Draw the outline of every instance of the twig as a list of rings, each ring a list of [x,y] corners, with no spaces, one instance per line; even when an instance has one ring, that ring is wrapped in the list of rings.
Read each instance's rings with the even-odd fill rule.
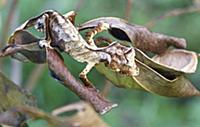
[[[10,70],[11,72],[10,79],[16,83],[16,84],[20,85],[22,81],[22,63],[17,60],[13,59],[11,61],[11,66]]]
[[[5,44],[2,42],[5,42],[8,32],[8,31],[10,27],[9,27],[11,23],[12,20],[13,22],[14,12],[15,12],[18,1],[19,0],[13,0],[9,11],[8,16],[5,23],[2,34],[2,39],[1,40],[0,47],[1,47]]]
[[[72,127],[70,120],[66,117],[64,118],[66,119],[63,119],[59,117],[53,116],[47,113],[46,113],[39,109],[33,107],[29,107],[25,106],[27,107],[23,106],[25,107],[18,107],[16,108],[17,112],[25,114],[29,116],[34,119],[42,119],[47,121],[49,125],[51,125],[53,127]]]
[[[79,103],[76,103],[64,106],[56,109],[52,111],[52,115],[57,116],[63,113],[75,110],[80,111],[84,109],[85,105],[84,104],[86,103],[82,102],[77,102]]]
[[[39,64],[41,65],[37,65],[33,70],[27,80],[25,84],[26,89],[31,90],[29,91],[33,91],[33,90],[35,87],[39,79],[43,73],[45,69],[45,65],[43,64]]]
[[[128,20],[129,20],[131,16],[129,15],[131,15],[132,5],[132,0],[127,0],[126,4],[125,13],[125,19]]]
[[[113,108],[117,106],[116,104],[112,104],[111,102],[107,100],[102,96],[100,94],[94,87],[87,87],[83,85],[75,79],[72,75],[68,70],[63,61],[59,56],[59,55],[55,50],[48,48],[47,49],[47,59],[48,65],[51,71],[53,71],[58,78],[62,81],[63,85],[70,89],[75,93],[82,99],[88,102],[93,106],[95,110],[101,114],[103,114],[109,111]]]
[[[0,47],[4,46],[6,41],[6,36],[7,38],[8,31],[10,27],[9,27],[12,21],[13,21],[14,13],[15,12],[18,1],[19,0],[13,0],[11,4],[11,6],[9,10],[8,16],[6,20],[5,24],[3,28],[1,42],[0,43]],[[2,68],[2,62],[3,62],[1,58],[0,60],[0,68]]]
[[[107,97],[110,90],[111,90],[112,86],[111,82],[108,80],[106,80],[105,85],[102,91],[102,95],[105,97]]]
[[[181,8],[175,9],[165,13],[165,14],[162,15],[158,17],[153,18],[148,22],[147,22],[145,26],[148,28],[151,28],[155,26],[158,21],[166,19],[166,18],[178,16],[189,13],[200,12],[200,6],[197,6],[193,5],[193,6],[185,8]]]
[[[79,0],[76,5],[75,7],[75,11],[79,11],[82,7],[85,1],[86,0]]]

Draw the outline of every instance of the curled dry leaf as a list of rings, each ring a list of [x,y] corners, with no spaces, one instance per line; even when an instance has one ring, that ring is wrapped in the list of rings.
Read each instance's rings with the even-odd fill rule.
[[[76,126],[85,127],[108,127],[108,126],[101,118],[98,113],[97,114],[91,106],[91,105],[85,102],[81,101],[76,103],[67,105],[54,110],[52,113],[52,114],[57,116],[61,114],[63,114],[67,112],[77,111],[77,112],[69,117],[67,117],[72,125]]]
[[[101,64],[96,65],[96,69],[101,73],[105,75],[104,76],[116,86],[118,87],[125,88],[131,88],[145,90],[138,84],[136,84],[138,83],[134,81],[136,80],[133,80],[132,76],[129,76],[122,74],[119,73],[114,71],[110,68],[106,67],[104,63],[99,63]]]
[[[182,97],[195,96],[199,96],[200,94],[199,90],[195,88],[193,84],[185,77],[183,75],[175,77],[174,79],[168,79],[163,76],[159,73],[154,70],[153,69],[137,60],[137,64],[140,69],[140,75],[135,77],[134,80],[141,86],[146,90],[152,93],[155,93],[163,96],[174,97]]]
[[[172,37],[156,33],[151,32],[146,28],[142,26],[134,25],[130,24],[124,20],[118,18],[108,17],[103,17],[96,19],[92,20],[80,25],[79,30],[82,30],[95,27],[101,22],[109,23],[110,27],[109,32],[115,37],[121,40],[131,41],[135,47],[136,55],[136,64],[140,70],[140,74],[132,78],[128,76],[126,76],[116,73],[111,70],[107,68],[102,64],[97,66],[97,69],[107,77],[111,81],[117,86],[121,87],[132,88],[143,89],[152,93],[155,93],[163,96],[176,97],[180,97],[200,95],[199,92],[193,85],[190,81],[183,76],[184,73],[191,73],[196,70],[197,62],[197,55],[193,52],[182,50],[177,50],[180,52],[169,52],[169,46],[173,46],[177,48],[186,48],[186,43],[185,39]],[[150,51],[159,54],[152,59],[142,52]],[[182,63],[180,64],[177,63],[177,58],[181,56]]]
[[[118,73],[112,71],[111,69],[107,68],[102,64],[96,66],[97,70],[104,74],[107,78],[117,86],[120,87],[130,88],[141,89],[164,96],[175,97],[195,96],[199,96],[200,92],[196,89],[190,81],[183,76],[184,73],[190,73],[195,71],[196,70],[197,62],[197,54],[193,52],[189,51],[175,49],[167,51],[171,53],[167,54],[170,56],[172,60],[165,54],[162,56],[157,56],[153,59],[150,58],[141,51],[139,49],[135,49],[136,53],[136,63],[139,69],[140,69],[140,73],[139,75],[132,78],[128,76],[122,75]],[[184,63],[176,65],[177,58],[180,58],[183,62]],[[161,64],[156,61],[153,60],[156,59],[161,59],[163,63],[164,64]],[[168,62],[171,61],[172,63],[165,64],[164,62]],[[178,54],[172,54],[175,53],[178,52]]]
[[[101,114],[103,114],[109,111],[113,108],[117,106],[116,104],[112,104],[111,102],[107,100],[102,96],[100,94],[94,87],[88,87],[84,85],[83,85],[74,78],[68,70],[64,63],[63,59],[60,57],[59,53],[54,50],[55,49],[46,48],[47,50],[47,61],[49,68],[53,73],[55,77],[59,77],[59,81],[65,86],[70,89],[75,93],[82,99],[88,102],[93,106],[95,110]]]
[[[162,64],[159,64],[159,63],[155,61],[140,50],[136,48],[135,47],[136,54],[136,58],[141,62],[155,70],[159,72],[163,71],[162,72],[162,74],[169,78],[173,78],[175,76],[179,76],[183,74],[183,72],[179,70],[175,70],[175,69],[169,67]]]
[[[179,76],[184,74],[193,73],[195,72],[197,67],[198,61],[198,54],[194,52],[180,49],[169,49],[164,53],[160,55],[157,55],[152,58],[148,57],[148,56],[138,49],[135,48],[136,54],[136,58],[141,62],[152,68],[159,73],[163,72],[162,73],[163,75],[169,78],[173,78],[175,76]]]
[[[175,70],[181,71],[185,73],[194,73],[196,70],[198,62],[198,54],[194,52],[185,50],[177,49],[170,49],[168,50],[162,54],[154,56],[152,59],[153,61],[158,63],[164,66],[171,68]]]
[[[108,127],[108,126],[93,109],[90,105],[84,102],[79,102],[77,103],[68,105],[58,109],[57,109],[53,111],[58,113],[54,114],[50,114],[43,111],[37,108],[23,106],[15,108],[15,112],[21,112],[19,113],[27,114],[31,119],[26,123],[28,124],[31,122],[33,122],[38,119],[41,119],[47,122],[49,127]],[[58,114],[74,111],[74,110],[77,111],[76,113],[69,116],[58,116]],[[60,111],[61,109],[61,113]]]
[[[84,103],[83,106],[84,106],[84,110],[79,111],[79,112],[70,118],[70,121],[73,121],[71,122],[76,124],[74,125],[80,125],[82,127],[109,127],[101,118],[93,109],[94,108],[90,107],[92,106],[86,103]]]
[[[1,51],[0,56],[7,56],[9,55],[18,60],[23,62],[30,61],[36,63],[44,63],[46,59],[46,55],[45,50],[41,49],[38,44],[38,43],[40,40],[27,31],[26,31],[20,30],[22,31],[17,31],[9,38],[8,45]]]
[[[180,76],[176,76],[172,79],[168,79],[162,75],[160,73],[162,73],[162,71],[159,73],[138,60],[136,60],[136,63],[139,68],[140,68],[140,72],[139,75],[134,77],[134,78],[117,73],[105,67],[105,65],[101,64],[96,67],[98,71],[102,73],[112,82],[117,86],[120,87],[129,88],[133,88],[145,90],[162,96],[175,97],[197,96],[199,96],[200,94],[200,92],[195,88],[191,82],[182,75]]]
[[[146,27],[137,25],[135,24],[131,24],[124,20],[119,18],[113,17],[103,17],[95,19],[94,19],[82,24],[77,28],[80,30],[82,30],[96,27],[99,23],[103,22],[104,23],[108,23],[110,26],[109,33],[115,37],[120,40],[125,40],[131,42],[137,48],[143,51],[144,52],[152,52],[158,54],[163,53],[169,46],[173,46],[177,48],[186,48],[186,40],[182,38],[178,38],[161,34],[152,32],[147,29]]]

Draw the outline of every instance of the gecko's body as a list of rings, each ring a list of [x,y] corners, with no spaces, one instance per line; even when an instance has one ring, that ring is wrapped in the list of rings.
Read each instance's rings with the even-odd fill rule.
[[[103,61],[106,62],[109,67],[116,71],[133,76],[139,75],[138,74],[138,70],[134,61],[135,55],[135,53],[134,48],[130,47],[123,46],[118,43],[114,43],[109,45],[109,46],[103,48],[99,48],[93,43],[91,44],[84,40],[82,36],[81,36],[76,28],[69,19],[68,15],[69,17],[71,12],[67,14],[64,16],[59,13],[55,11],[46,11],[39,16],[31,19],[26,22],[16,30],[25,29],[29,27],[34,26],[40,31],[43,31],[45,34],[45,39],[39,44],[42,46],[49,46],[53,48],[57,48],[61,51],[63,51],[67,53],[75,59],[76,61],[80,62],[84,62],[88,63],[84,70],[80,73],[80,76],[83,82],[87,85],[91,84],[87,78],[86,76],[89,71],[97,64]]]

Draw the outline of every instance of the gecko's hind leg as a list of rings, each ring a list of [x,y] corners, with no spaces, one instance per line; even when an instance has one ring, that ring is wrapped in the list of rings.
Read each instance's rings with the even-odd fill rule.
[[[99,45],[103,42],[107,42],[105,43],[110,44],[114,41],[112,39],[104,37],[97,37],[94,41],[96,45]]]

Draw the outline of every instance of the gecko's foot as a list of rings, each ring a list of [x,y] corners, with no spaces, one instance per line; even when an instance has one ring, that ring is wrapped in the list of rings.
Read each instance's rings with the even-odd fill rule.
[[[39,43],[40,48],[44,48],[48,47],[51,48],[50,43],[46,40],[40,40]]]

